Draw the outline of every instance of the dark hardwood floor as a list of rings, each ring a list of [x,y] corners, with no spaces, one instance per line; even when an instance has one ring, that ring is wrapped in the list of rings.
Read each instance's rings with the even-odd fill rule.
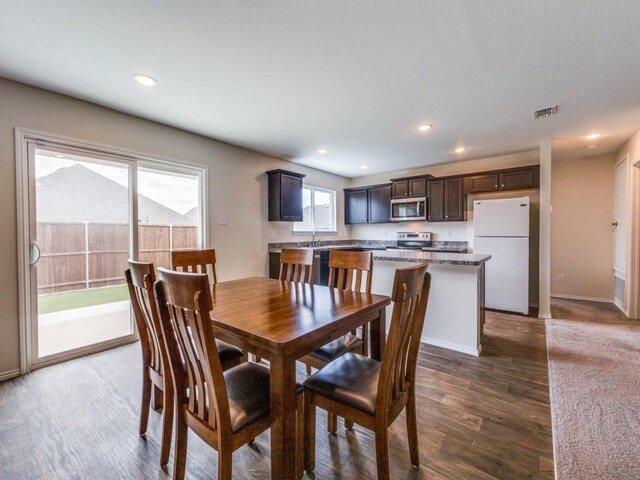
[[[404,414],[390,428],[391,477],[395,479],[517,479],[553,477],[552,448],[544,322],[539,319],[488,311],[484,352],[480,358],[424,345],[419,356],[418,383],[418,412],[421,468],[411,468],[406,438]],[[0,384],[0,475],[1,479],[164,479],[171,477],[158,467],[160,415],[152,412],[147,438],[137,437],[140,384],[140,345],[134,344],[36,371],[29,375]],[[337,436],[326,434],[326,415],[319,413],[316,479],[375,479],[375,450],[372,434],[356,426],[353,432],[346,431],[341,422]],[[254,445],[243,447],[234,454],[234,478],[265,479],[270,478],[269,437],[267,432],[257,438]],[[191,434],[187,466],[187,479],[216,478],[217,454]],[[300,379],[305,378],[301,367]]]

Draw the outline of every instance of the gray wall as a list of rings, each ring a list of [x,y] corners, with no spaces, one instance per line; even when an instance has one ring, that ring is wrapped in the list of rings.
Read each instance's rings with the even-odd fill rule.
[[[313,185],[337,190],[338,237],[346,236],[343,217],[343,188],[349,185],[348,179],[298,165],[108,109],[83,101],[31,87],[0,78],[0,206],[0,244],[3,257],[0,281],[0,374],[19,368],[19,338],[16,210],[14,126],[138,152],[148,155],[207,165],[209,169],[209,205],[210,245],[217,249],[219,279],[225,280],[267,273],[267,242],[272,241],[289,241],[293,239],[290,223],[271,223],[266,220],[266,169],[284,168],[308,174],[304,182]],[[217,220],[220,214],[228,215],[228,225],[218,226]],[[295,240],[306,240],[307,237],[296,236]]]

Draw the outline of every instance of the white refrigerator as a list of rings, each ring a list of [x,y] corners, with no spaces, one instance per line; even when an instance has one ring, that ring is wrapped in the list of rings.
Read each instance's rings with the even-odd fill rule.
[[[474,231],[474,253],[487,254],[493,256],[485,265],[485,307],[525,314],[529,314],[529,233],[530,199],[526,197],[474,201],[473,225]]]

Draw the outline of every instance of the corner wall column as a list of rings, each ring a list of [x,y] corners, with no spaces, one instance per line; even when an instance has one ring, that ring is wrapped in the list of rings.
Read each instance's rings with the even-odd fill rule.
[[[551,196],[552,153],[552,141],[549,137],[540,141],[540,236],[539,243],[540,247],[539,270],[539,318],[551,318],[550,296],[551,284],[551,215],[552,211]]]

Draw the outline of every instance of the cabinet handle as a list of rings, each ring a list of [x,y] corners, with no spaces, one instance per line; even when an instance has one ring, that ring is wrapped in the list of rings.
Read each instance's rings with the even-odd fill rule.
[[[502,184],[501,183],[501,187],[504,187],[506,185]]]
[[[498,187],[497,183],[494,187],[494,188],[498,188]]]
[[[450,217],[447,215],[444,217],[447,219]]]

